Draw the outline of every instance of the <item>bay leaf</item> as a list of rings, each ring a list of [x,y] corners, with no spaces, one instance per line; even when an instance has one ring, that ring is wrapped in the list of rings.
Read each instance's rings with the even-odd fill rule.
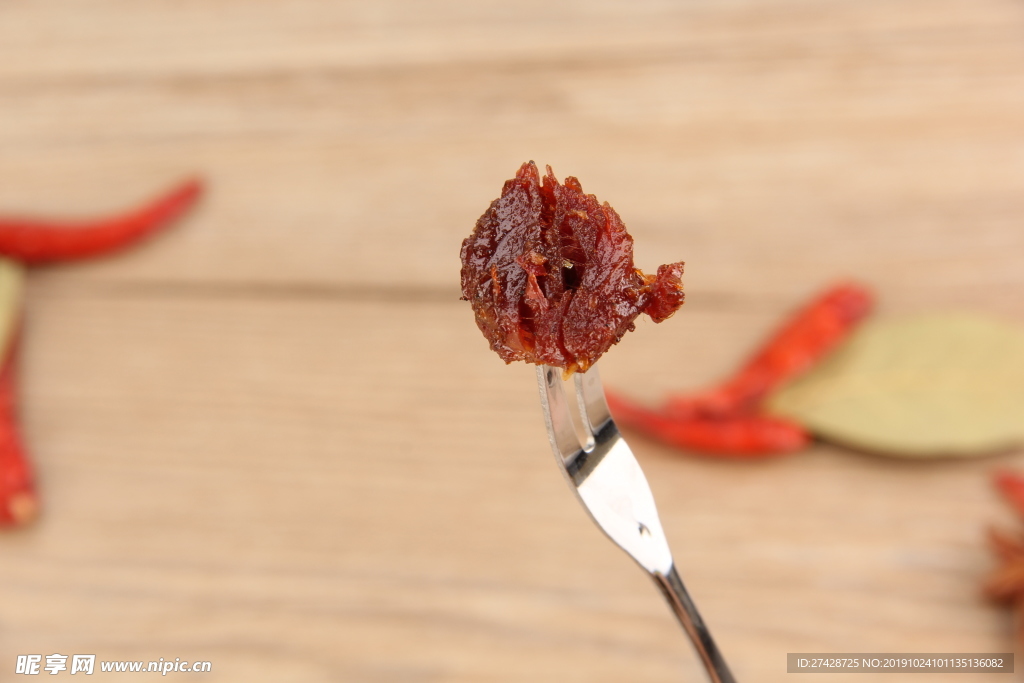
[[[821,437],[864,450],[904,457],[980,456],[1024,442],[1024,327],[992,317],[965,313],[935,313],[901,319],[870,321],[863,324],[847,343],[810,372],[782,388],[768,399],[768,412],[796,421]]]

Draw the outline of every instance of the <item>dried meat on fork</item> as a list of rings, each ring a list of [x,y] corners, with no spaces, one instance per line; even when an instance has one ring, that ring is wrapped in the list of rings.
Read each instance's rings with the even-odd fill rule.
[[[471,235],[462,243],[462,296],[472,304],[478,325],[494,351],[507,363],[518,360],[564,368],[565,375],[589,369],[608,349],[634,328],[634,320],[643,312],[659,323],[683,305],[682,262],[660,266],[656,275],[646,275],[633,266],[633,241],[613,207],[584,192],[577,178],[569,177],[560,184],[549,167],[542,179],[535,163],[528,162],[505,184],[501,194],[479,219]]]

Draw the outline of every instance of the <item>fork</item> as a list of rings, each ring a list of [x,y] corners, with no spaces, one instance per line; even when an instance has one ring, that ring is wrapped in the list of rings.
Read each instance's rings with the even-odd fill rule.
[[[596,366],[574,376],[576,399],[583,442],[577,434],[564,389],[560,368],[538,365],[537,372],[542,406],[550,442],[560,470],[593,520],[609,538],[634,559],[653,579],[692,642],[713,683],[736,683],[679,576],[658,516],[653,496],[642,470],[612,419]]]

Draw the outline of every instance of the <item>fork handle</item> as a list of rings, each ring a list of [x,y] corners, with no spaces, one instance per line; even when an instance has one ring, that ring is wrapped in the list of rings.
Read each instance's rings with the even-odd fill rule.
[[[735,683],[735,680],[727,666],[723,657],[690,597],[673,565],[666,575],[656,571],[650,575],[670,605],[675,615],[690,638],[707,671],[712,683]]]

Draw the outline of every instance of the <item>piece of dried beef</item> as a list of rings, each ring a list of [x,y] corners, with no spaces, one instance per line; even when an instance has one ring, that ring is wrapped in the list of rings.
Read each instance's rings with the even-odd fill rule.
[[[584,194],[578,179],[570,176],[560,185],[549,166],[543,180],[533,161],[522,165],[514,178],[506,182],[500,196],[479,219],[471,235],[463,242],[461,279],[463,298],[471,302],[478,325],[493,349],[506,363],[518,360],[561,367],[568,373],[586,370],[628,331],[634,330],[634,319],[643,311],[658,323],[672,315],[683,303],[682,262],[660,266],[656,276],[645,275],[633,266],[632,241],[617,213],[606,203],[600,204],[594,195]]]

